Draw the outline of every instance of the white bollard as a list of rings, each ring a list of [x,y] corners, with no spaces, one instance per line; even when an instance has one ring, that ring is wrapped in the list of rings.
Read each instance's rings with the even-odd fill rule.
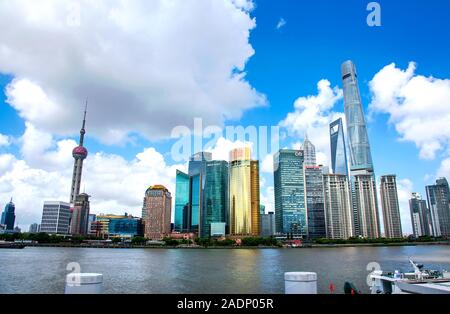
[[[65,294],[103,294],[103,275],[94,273],[71,273],[66,276]]]
[[[285,294],[317,294],[317,274],[312,272],[288,272],[284,274],[285,282]]]

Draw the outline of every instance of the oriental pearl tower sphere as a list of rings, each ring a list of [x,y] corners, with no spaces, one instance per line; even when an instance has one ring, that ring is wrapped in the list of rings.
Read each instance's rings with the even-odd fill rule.
[[[76,197],[79,195],[80,190],[83,162],[87,158],[88,154],[87,149],[83,146],[84,142],[86,120],[87,108],[87,100],[85,109],[83,121],[81,130],[80,131],[80,135],[79,146],[75,147],[72,153],[74,160],[74,165],[72,183],[70,203],[74,205]]]

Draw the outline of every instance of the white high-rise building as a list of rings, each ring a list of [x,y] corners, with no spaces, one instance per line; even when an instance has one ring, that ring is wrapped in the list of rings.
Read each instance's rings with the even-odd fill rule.
[[[304,166],[316,166],[316,152],[315,147],[309,139],[307,134],[306,133],[303,145],[304,155]]]
[[[40,231],[41,232],[52,234],[68,234],[69,230],[71,214],[70,204],[65,202],[53,201],[44,202],[42,218],[41,222]]]

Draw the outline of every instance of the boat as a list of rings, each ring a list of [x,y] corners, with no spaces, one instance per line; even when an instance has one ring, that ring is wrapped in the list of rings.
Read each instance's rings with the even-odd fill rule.
[[[22,249],[26,247],[26,245],[21,243],[4,242],[0,242],[0,249]]]
[[[381,270],[377,270],[371,273],[370,277],[371,281],[370,289],[372,294],[450,294],[450,272],[444,270],[442,271],[424,269],[424,265],[419,264],[410,259],[409,262],[413,266],[414,272],[402,273],[397,270],[394,272],[385,272]]]

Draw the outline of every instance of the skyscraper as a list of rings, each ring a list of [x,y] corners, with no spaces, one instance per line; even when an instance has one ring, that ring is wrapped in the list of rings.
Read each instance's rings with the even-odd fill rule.
[[[36,234],[34,233],[39,233],[40,231],[40,225],[36,223],[34,223],[30,225],[29,229],[29,233]]]
[[[251,159],[251,152],[249,147],[233,149],[230,153],[230,177],[229,182],[230,230],[230,234],[234,235],[253,236],[260,236],[260,203],[259,196],[260,192],[259,187],[259,162]]]
[[[342,73],[345,108],[345,112],[347,127],[347,131],[351,171],[354,172],[360,170],[371,173],[373,172],[373,167],[369,141],[361,99],[358,84],[356,68],[352,61],[345,61],[342,65],[341,69]]]
[[[200,232],[200,216],[203,209],[204,203],[203,201],[204,199],[203,195],[205,186],[206,165],[207,161],[212,161],[212,154],[207,152],[199,152],[190,157],[188,173],[190,177],[190,222],[189,231],[194,232]]]
[[[176,181],[175,204],[175,223],[174,227],[176,232],[188,232],[190,228],[190,179],[189,175],[177,170],[176,175]],[[146,206],[144,201],[144,208],[143,213],[147,212],[145,211]],[[144,214],[143,215],[143,219],[145,219]]]
[[[403,236],[398,198],[396,179],[396,175],[386,175],[381,177],[381,181],[380,188],[382,207],[384,226],[385,237],[390,238],[402,238]]]
[[[270,212],[266,213],[262,214],[261,212],[261,218],[260,216],[261,222],[261,237],[269,237],[274,236],[276,232],[275,221],[275,216],[274,212]]]
[[[306,237],[308,234],[307,215],[306,211],[305,194],[304,169],[304,154],[303,150],[292,150],[282,149],[274,155],[274,183],[275,203],[276,229],[277,233],[288,234],[293,234],[297,237]]]
[[[369,141],[363,109],[358,84],[356,68],[352,61],[347,61],[342,64],[341,68],[343,83],[343,87],[348,141],[350,164],[350,168],[354,225],[355,236],[356,235],[372,238],[376,238],[380,236],[380,226],[378,212],[377,191]]]
[[[430,210],[432,226],[432,232],[433,236],[437,237],[441,236],[446,237],[450,237],[450,195],[449,186],[446,178],[440,178],[436,180],[436,185],[427,186],[426,189],[429,210]]]
[[[356,221],[355,234],[367,238],[379,238],[381,234],[378,207],[378,203],[376,191],[376,183],[373,175],[356,175],[352,177],[354,204],[357,204],[357,210],[354,217],[354,224]]]
[[[331,158],[332,170],[333,174],[348,175],[347,157],[345,139],[342,118],[338,119],[330,124],[330,132],[331,154]]]
[[[161,239],[167,236],[171,233],[171,201],[172,199],[171,194],[168,189],[161,185],[156,185],[148,188],[145,194],[145,206],[146,212],[144,224],[145,228],[145,237],[151,239]]]
[[[90,209],[89,194],[83,193],[76,196],[71,219],[70,226],[70,233],[74,235],[87,235],[89,232],[88,228],[89,226],[89,215]]]
[[[432,235],[431,219],[428,207],[426,201],[422,199],[420,194],[416,193],[412,193],[412,197],[409,201],[411,215],[411,219],[413,232],[415,237],[430,236]]]
[[[42,217],[40,228],[40,232],[52,234],[56,234],[65,235],[69,233],[71,213],[70,204],[65,202],[51,201],[44,202]]]
[[[228,189],[228,174],[229,170],[227,161],[207,161],[204,182],[205,180],[205,186],[203,196],[203,204],[200,218],[200,236],[204,238],[211,236],[211,224],[216,223],[224,223],[226,227],[226,231],[228,231],[228,216],[229,208],[228,204],[229,200]]]
[[[316,166],[316,152],[315,147],[312,143],[308,138],[308,136],[306,133],[303,145],[304,157],[304,166]]]
[[[72,204],[74,204],[78,195],[79,195],[81,182],[82,172],[83,166],[83,162],[87,157],[88,153],[87,149],[83,146],[84,144],[84,137],[86,132],[85,127],[86,125],[87,101],[86,104],[82,126],[80,133],[79,146],[75,148],[72,153],[74,160],[74,164],[72,182],[70,202]]]
[[[324,194],[326,233],[327,238],[334,239],[347,239],[353,235],[353,225],[350,186],[348,179],[348,176],[336,174],[327,174],[323,176]]]
[[[323,180],[323,171],[321,167],[317,166],[305,166],[304,169],[306,200],[306,204],[308,227],[308,237],[312,239],[325,238],[326,236],[325,216],[324,207]]]
[[[6,226],[6,230],[10,231],[14,230],[15,218],[16,218],[15,213],[15,205],[12,201],[12,197],[11,200],[5,207],[1,217],[1,224]]]

